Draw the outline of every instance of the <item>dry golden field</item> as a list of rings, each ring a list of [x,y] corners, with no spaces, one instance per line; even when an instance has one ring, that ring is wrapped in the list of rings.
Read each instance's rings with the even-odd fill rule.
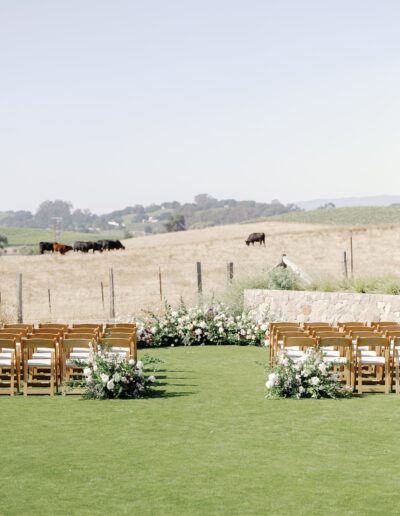
[[[2,310],[15,320],[16,300],[16,276],[19,271],[23,274],[24,321],[64,321],[106,318],[109,313],[108,271],[111,266],[114,270],[115,292],[115,305],[117,316],[140,315],[142,310],[158,310],[160,306],[158,271],[160,266],[162,272],[164,297],[171,303],[177,303],[181,295],[188,304],[196,303],[196,261],[202,261],[204,295],[206,299],[223,292],[227,281],[226,268],[228,262],[234,262],[234,276],[249,274],[266,269],[279,263],[282,252],[311,276],[329,275],[337,277],[341,275],[343,250],[349,251],[349,227],[337,227],[294,223],[265,222],[256,224],[234,225],[136,238],[125,241],[126,251],[117,251],[92,254],[81,254],[30,256],[0,256],[0,285]],[[400,226],[385,226],[353,227],[354,265],[355,273],[359,275],[393,273],[400,272]],[[266,248],[257,245],[247,247],[244,242],[248,234],[254,231],[264,231],[266,235]],[[100,282],[104,283],[105,309],[103,310]],[[51,293],[52,312],[49,311],[48,288]]]

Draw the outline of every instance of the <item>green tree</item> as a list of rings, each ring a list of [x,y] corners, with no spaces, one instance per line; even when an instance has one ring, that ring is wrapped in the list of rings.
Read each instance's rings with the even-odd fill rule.
[[[1,234],[0,235],[0,248],[2,248],[8,245],[8,239],[5,235]]]
[[[172,217],[164,224],[167,232],[171,232],[182,231],[186,230],[185,217],[179,214]]]

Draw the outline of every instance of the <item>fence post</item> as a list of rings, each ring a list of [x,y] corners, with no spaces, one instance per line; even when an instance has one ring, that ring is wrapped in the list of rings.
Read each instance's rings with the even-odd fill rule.
[[[202,269],[201,262],[197,262],[197,288],[199,300],[200,303],[201,301],[203,292],[202,279]]]
[[[48,298],[49,310],[50,314],[52,312],[51,303],[51,291],[49,287],[48,289]]]
[[[348,279],[348,271],[347,258],[347,254],[345,250],[343,253],[343,274],[346,280]]]
[[[233,271],[233,262],[229,262],[227,265],[227,273],[228,283],[231,283],[233,279],[234,274]]]
[[[103,313],[105,309],[104,294],[104,290],[103,283],[101,280],[101,295],[102,301]]]
[[[109,270],[109,278],[110,298],[110,318],[113,319],[115,318],[115,306],[114,285],[114,281],[113,270],[111,267]]]
[[[162,280],[162,274],[160,266],[159,269],[159,290],[160,300],[162,304],[163,299],[163,295]]]
[[[353,255],[353,242],[352,231],[350,231],[350,262],[351,274],[351,278],[354,279],[354,272]]]
[[[18,273],[17,276],[17,323],[23,323],[23,314],[22,293],[22,273]]]

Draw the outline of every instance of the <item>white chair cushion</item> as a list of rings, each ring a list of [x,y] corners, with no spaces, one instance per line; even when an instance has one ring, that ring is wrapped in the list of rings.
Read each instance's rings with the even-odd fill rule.
[[[346,357],[334,356],[324,356],[323,359],[324,362],[336,364],[340,364],[342,365],[347,363],[348,361]]]
[[[3,353],[11,353],[15,351],[13,348],[2,348],[1,351]]]
[[[89,354],[90,350],[91,349],[87,348],[74,347],[73,350],[74,353],[84,353]]]
[[[90,353],[83,353],[79,352],[77,353],[73,351],[73,352],[70,353],[70,358],[72,358],[80,360],[88,360],[90,355],[88,354]]]
[[[130,348],[128,347],[120,347],[116,346],[111,348],[111,352],[121,353],[125,353],[130,351]]]
[[[361,355],[364,356],[375,357],[376,355],[376,351],[370,350],[361,350]]]
[[[36,352],[32,354],[32,358],[37,359],[51,359],[51,352]]]
[[[361,359],[361,363],[367,365],[384,365],[385,363],[385,357],[377,356],[366,356],[362,355]]]
[[[42,358],[32,358],[27,361],[28,366],[33,367],[50,367],[51,365],[51,361],[50,359]]]
[[[0,367],[10,367],[11,365],[11,358],[6,358],[0,357]]]
[[[87,364],[85,362],[84,360],[79,360],[79,363],[77,363],[77,359],[67,359],[66,362],[66,366],[69,367],[78,367],[78,368]]]
[[[0,358],[11,358],[12,354],[12,352],[0,352]]]
[[[52,351],[55,352],[55,350],[54,348],[38,347],[36,351],[38,353],[51,353]]]
[[[324,355],[329,356],[334,356],[338,357],[340,356],[340,352],[337,350],[332,349],[334,348],[328,347],[322,347],[321,350],[322,351]]]

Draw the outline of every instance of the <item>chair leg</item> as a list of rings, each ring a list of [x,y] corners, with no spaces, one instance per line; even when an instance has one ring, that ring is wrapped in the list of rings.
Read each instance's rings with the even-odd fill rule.
[[[358,394],[362,394],[362,365],[361,360],[362,359],[358,360],[358,381]]]
[[[14,383],[15,367],[14,363],[11,364],[10,373],[10,396],[14,396]]]
[[[24,369],[23,373],[24,385],[23,395],[26,396],[28,395],[28,371],[27,360],[25,360],[24,363]]]
[[[395,391],[398,396],[400,394],[399,377],[399,362],[397,359],[395,369]]]
[[[55,373],[55,369],[54,364],[52,364],[50,372],[50,396],[54,396],[54,383],[55,377],[54,379]]]

